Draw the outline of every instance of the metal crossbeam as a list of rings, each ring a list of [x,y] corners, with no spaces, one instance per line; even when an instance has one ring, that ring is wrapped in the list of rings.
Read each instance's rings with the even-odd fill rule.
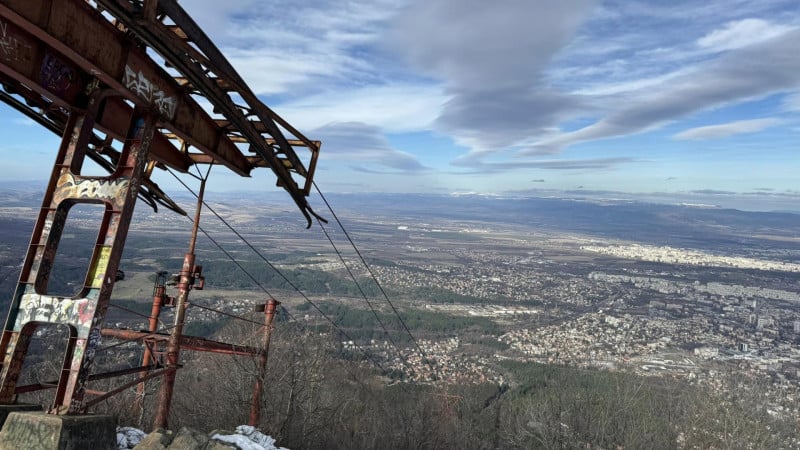
[[[0,0],[0,99],[49,130],[63,136],[0,341],[0,403],[11,403],[21,391],[53,387],[57,389],[51,413],[77,413],[122,389],[99,394],[87,388],[93,362],[136,200],[140,198],[154,208],[158,204],[185,214],[149,177],[155,167],[186,172],[198,164],[218,164],[245,178],[256,168],[268,167],[311,225],[313,213],[306,200],[311,188],[321,142],[310,140],[261,102],[209,38],[175,0]],[[81,291],[72,297],[52,295],[48,292],[49,277],[71,206],[83,203],[101,204],[106,208]],[[69,336],[62,370],[56,383],[16,387],[34,331],[43,324],[67,325]],[[168,341],[168,368],[141,376],[127,387],[160,374],[174,378],[179,348],[256,355],[261,350],[181,336],[182,325],[174,329]],[[105,170],[109,176],[87,176],[81,172],[87,157]],[[96,393],[101,396],[84,403],[84,395]],[[210,104],[214,112],[206,111],[200,104]],[[142,372],[142,367],[124,371]],[[302,159],[295,149],[304,151]]]
[[[252,150],[264,160],[277,177],[277,184],[288,192],[310,223],[313,212],[304,198],[310,194],[319,147],[281,118],[260,101],[227,60],[201,29],[175,1],[159,1],[155,7],[157,14],[151,18],[144,14],[139,2],[120,0],[97,0],[98,4],[108,11],[145,43],[160,54],[171,67],[182,74],[173,82],[186,86],[190,84],[192,89],[201,94],[228,120],[227,137],[238,136],[244,137]],[[305,148],[311,152],[308,170],[303,164],[277,123],[305,144]],[[230,94],[243,100],[247,105],[239,106],[234,103]],[[301,187],[292,177],[292,173],[306,179]],[[274,140],[271,146],[266,139]],[[170,25],[163,24],[167,20],[171,21]]]

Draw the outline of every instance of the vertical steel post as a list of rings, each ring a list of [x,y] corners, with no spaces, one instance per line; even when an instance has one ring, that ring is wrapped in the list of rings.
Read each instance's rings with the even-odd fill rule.
[[[153,302],[149,318],[148,331],[153,334],[158,328],[158,322],[160,317],[160,313],[166,297],[166,285],[165,281],[167,272],[157,272],[153,292]],[[136,405],[140,412],[140,422],[144,411],[145,382],[142,382],[137,385]],[[142,367],[149,364],[153,354],[149,345],[145,343],[142,361]],[[137,374],[140,378],[146,376],[148,372],[144,371]]]
[[[0,358],[2,362],[0,373],[0,403],[13,403],[15,396],[15,389],[33,332],[42,322],[68,325],[70,336],[51,412],[61,414],[81,412],[89,373],[100,338],[100,328],[104,320],[114,283],[152,139],[156,128],[156,118],[147,109],[136,107],[130,119],[122,152],[114,172],[106,177],[82,175],[81,171],[96,117],[110,91],[96,90],[91,95],[87,110],[71,112],[28,250],[0,343]],[[69,210],[74,204],[104,204],[104,212],[90,264],[80,292],[73,296],[52,295],[48,291],[48,282]]]
[[[168,370],[163,378],[154,421],[154,429],[167,428],[169,413],[179,359],[180,349],[180,342],[183,332],[188,295],[194,283],[195,263],[195,249],[206,180],[202,178],[198,196],[191,237],[188,251],[185,255],[178,285],[178,296],[175,303],[175,322],[167,346],[167,360]]]
[[[259,355],[259,371],[254,384],[249,421],[248,425],[256,427],[260,421],[261,405],[261,397],[266,370],[270,342],[272,329],[272,324],[277,306],[281,304],[277,300],[270,298],[264,307],[265,317],[265,321],[263,343],[263,348]]]

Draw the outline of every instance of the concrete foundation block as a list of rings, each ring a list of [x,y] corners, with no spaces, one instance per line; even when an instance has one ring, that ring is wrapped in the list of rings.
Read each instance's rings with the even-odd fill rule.
[[[6,421],[6,419],[11,412],[34,411],[42,411],[41,405],[35,404],[0,404],[0,429]]]
[[[52,415],[41,412],[11,412],[8,417],[0,433],[0,450],[34,449],[49,450],[116,450],[116,417],[104,415],[78,415],[72,416]]]

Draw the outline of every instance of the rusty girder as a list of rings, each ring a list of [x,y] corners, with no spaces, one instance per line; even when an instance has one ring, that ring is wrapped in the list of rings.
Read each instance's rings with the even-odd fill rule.
[[[63,108],[55,107],[46,99],[18,82],[7,78],[4,74],[0,74],[0,100],[12,107],[48,130],[60,136],[64,134],[69,115]],[[104,139],[93,133],[89,141],[87,156],[100,167],[110,174],[114,172],[122,152],[113,147],[113,140],[107,137]],[[146,174],[137,196],[157,212],[158,204],[182,215],[188,214],[157,186]],[[154,163],[162,164],[160,154],[164,152],[163,147],[166,140],[160,140],[161,152],[155,150],[151,156]],[[184,161],[188,167],[189,161]]]
[[[168,340],[168,367],[159,368],[109,392],[99,393],[87,388],[94,360],[137,196],[154,207],[158,203],[183,213],[149,178],[154,166],[186,172],[196,164],[219,164],[242,176],[249,176],[254,168],[269,167],[309,222],[314,214],[307,202],[321,143],[309,140],[260,101],[206,35],[174,0],[0,0],[0,99],[50,130],[63,136],[0,340],[0,404],[12,403],[20,391],[54,387],[56,392],[50,413],[67,414],[80,412],[110,396],[154,376],[173,377],[178,365],[176,348],[257,355],[261,350],[184,337],[177,325]],[[74,205],[87,203],[104,205],[103,217],[81,290],[71,297],[48,292],[48,282],[69,212]],[[68,326],[68,343],[58,381],[31,386],[17,386],[32,336],[39,326],[52,323]],[[84,173],[83,166],[86,156],[108,172],[108,177]],[[193,253],[203,194],[199,195],[190,253]],[[146,366],[101,375],[109,377],[143,371]],[[295,151],[295,147],[308,150],[307,167]],[[245,155],[238,146],[245,144],[254,155]],[[199,105],[208,102],[213,108],[213,114]],[[163,339],[151,334],[150,341]],[[98,396],[87,401],[86,394]]]
[[[256,356],[263,353],[263,349],[254,347],[225,343],[198,337],[184,335],[180,337],[181,348],[185,350],[244,356]],[[105,328],[101,330],[101,336],[124,340],[137,341],[143,341],[157,343],[166,344],[170,338],[170,334],[164,333],[155,333],[125,329],[113,329]]]
[[[163,57],[169,65],[182,74],[173,81],[208,99],[225,118],[228,138],[250,144],[250,149],[262,158],[277,176],[277,185],[287,190],[311,225],[310,214],[316,216],[304,198],[310,194],[320,143],[311,141],[262,103],[242,79],[223,55],[188,14],[173,0],[145,0],[144,2],[123,0],[97,0],[97,4],[119,19],[120,23]],[[305,168],[290,143],[278,127],[277,122],[297,138],[296,145],[301,145],[311,151],[309,169]],[[306,179],[301,188],[292,177],[292,173]],[[241,98],[246,105],[236,105],[231,96]]]
[[[0,9],[0,73],[19,82],[49,102],[51,106],[68,112],[80,107],[86,91],[96,85],[115,90],[122,98],[110,101],[96,125],[110,136],[119,139],[132,109],[131,104],[152,108],[159,113],[159,130],[152,145],[152,159],[183,172],[192,164],[213,162],[222,164],[239,175],[248,176],[253,168],[267,166],[276,174],[278,185],[286,190],[309,221],[312,212],[304,198],[310,193],[320,143],[308,139],[259,100],[201,29],[174,0],[145,1],[100,0],[93,2],[78,0],[1,0]],[[204,97],[222,117],[213,118],[197,103],[196,97]],[[236,143],[246,143],[259,159],[248,157],[239,150]],[[302,147],[309,151],[307,168],[293,148]],[[231,97],[243,99],[245,105],[236,105]],[[279,126],[296,139],[287,140]],[[196,148],[201,153],[190,153],[189,148]],[[153,58],[152,51],[158,52],[161,58]],[[304,178],[299,185],[293,177]]]

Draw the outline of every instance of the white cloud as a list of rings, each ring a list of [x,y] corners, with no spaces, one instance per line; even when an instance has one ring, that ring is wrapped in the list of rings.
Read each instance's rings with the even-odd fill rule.
[[[784,111],[795,112],[800,112],[800,92],[795,92],[790,94],[785,97],[782,103],[782,108]]]
[[[760,98],[778,92],[796,89],[800,84],[800,59],[796,55],[797,42],[800,42],[800,30],[785,33],[768,41],[731,51],[719,58],[701,63],[678,77],[629,96],[605,117],[590,125],[575,131],[564,133],[554,138],[541,141],[522,152],[523,155],[550,154],[576,143],[633,134],[649,130],[696,112],[739,102]]]
[[[343,67],[338,64],[334,55],[313,55],[306,54],[298,58],[288,58],[278,52],[274,53],[268,50],[249,50],[227,49],[228,59],[256,94],[273,94],[285,92],[302,83],[307,83],[315,77],[342,75],[336,71],[328,71],[328,67]],[[311,58],[323,58],[315,61]]]
[[[384,68],[373,66],[380,58],[364,51],[376,42],[388,19],[398,7],[397,2],[357,0],[338,2],[323,0],[311,0],[300,3],[283,0],[264,2],[253,0],[235,0],[223,2],[201,0],[186,7],[227,56],[256,94],[285,94],[296,96],[298,92],[309,93],[331,84],[358,84],[379,79]]]
[[[728,137],[733,135],[749,133],[755,133],[780,124],[783,121],[773,118],[764,118],[760,119],[742,120],[727,123],[693,128],[684,131],[675,135],[674,138],[681,140],[704,140]]]
[[[442,80],[450,97],[436,122],[437,129],[453,136],[459,142],[467,143],[475,150],[503,148],[541,132],[543,127],[550,126],[575,107],[578,102],[542,82],[542,72],[556,53],[568,43],[595,3],[590,0],[569,0],[556,3],[525,0],[510,0],[500,4],[478,0],[420,0],[412,3],[394,19],[390,36],[393,46],[414,68]]]
[[[340,144],[325,149],[346,147],[345,136],[357,142],[361,131],[391,169],[405,165],[409,154],[391,148],[384,134],[436,130],[471,150],[453,163],[474,168],[498,154],[500,160],[530,163],[532,168],[558,167],[554,160],[530,161],[530,155],[554,155],[574,143],[644,132],[698,112],[797,89],[800,84],[800,59],[793,57],[799,36],[792,28],[791,1],[754,2],[746,0],[713,1],[702,4],[680,0],[670,4],[647,1],[595,0],[567,0],[555,3],[542,0],[507,0],[499,4],[477,0],[344,0],[273,1],[231,0],[224,3],[201,0],[186,5],[189,10],[200,9],[203,27],[222,48],[256,92],[270,95],[270,106],[313,139],[328,137]],[[734,129],[686,130],[681,138]],[[784,101],[785,109],[796,110],[800,101],[791,96]],[[367,158],[365,153],[344,152],[345,158]],[[597,122],[576,130],[574,125],[590,118]],[[510,169],[524,165],[497,163]],[[512,159],[506,152],[522,150]]]
[[[562,170],[593,170],[610,169],[622,164],[637,162],[633,158],[625,157],[609,157],[607,158],[571,159],[559,159],[517,160],[501,162],[475,161],[468,161],[464,162],[458,161],[456,165],[460,165],[477,169],[481,172],[503,172],[512,170],[529,169]]]
[[[594,97],[611,96],[649,90],[667,84],[672,80],[690,71],[690,69],[679,69],[679,70],[651,77],[639,78],[632,80],[599,84],[579,89],[573,92],[574,95],[590,96]]]
[[[304,97],[296,100],[276,105],[276,110],[299,129],[308,129],[320,127],[333,122],[359,122],[379,127],[388,132],[420,131],[429,129],[447,100],[440,87],[402,84],[367,86],[362,88],[337,90]]]
[[[551,59],[556,52],[566,44],[589,11],[594,2],[590,0],[569,0],[556,3],[525,0],[510,0],[498,5],[480,0],[418,0],[410,5],[395,19],[392,37],[400,51],[418,68],[443,79],[457,89],[501,89],[529,83]]]
[[[393,148],[384,136],[379,128],[358,122],[340,122],[327,125],[311,131],[311,135],[323,141],[323,149],[331,163],[346,161],[357,163],[359,166],[364,164],[377,165],[403,172],[419,172],[427,169],[413,155]]]
[[[776,37],[792,30],[792,27],[781,25],[776,25],[764,20],[755,18],[749,18],[730,22],[720,29],[715,30],[705,35],[697,41],[699,47],[716,51],[730,50],[744,47],[768,40]]]

